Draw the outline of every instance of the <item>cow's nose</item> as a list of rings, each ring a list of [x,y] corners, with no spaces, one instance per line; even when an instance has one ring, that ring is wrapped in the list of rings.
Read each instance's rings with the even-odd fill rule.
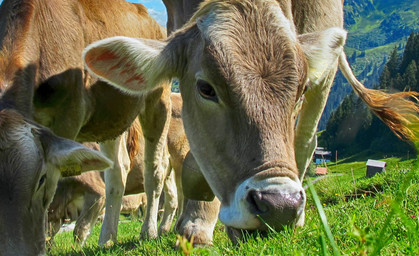
[[[251,211],[253,214],[257,215],[267,224],[271,227],[275,229],[281,229],[285,225],[289,225],[293,223],[301,212],[301,207],[304,202],[304,197],[303,192],[299,191],[291,193],[287,193],[275,191],[266,191],[252,190],[248,192],[247,200],[250,205]]]

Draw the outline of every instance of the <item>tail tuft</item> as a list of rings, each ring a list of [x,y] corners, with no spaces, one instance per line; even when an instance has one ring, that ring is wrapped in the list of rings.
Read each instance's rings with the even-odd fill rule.
[[[346,56],[343,52],[339,58],[339,66],[342,72],[357,94],[380,119],[401,139],[409,140],[416,144],[419,140],[419,93],[414,91],[393,93],[389,93],[379,90],[369,89],[356,79],[346,59]]]

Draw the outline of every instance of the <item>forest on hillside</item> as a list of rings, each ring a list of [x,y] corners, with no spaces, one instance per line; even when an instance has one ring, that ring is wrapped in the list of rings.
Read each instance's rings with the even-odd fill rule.
[[[411,156],[415,152],[415,148],[413,144],[399,139],[369,110],[359,97],[352,92],[347,96],[335,111],[333,111],[327,123],[326,128],[319,138],[319,145],[326,147],[333,152],[337,150],[343,155],[349,155],[366,150],[370,150],[374,152],[391,153],[404,153],[411,152]],[[374,87],[388,92],[407,91],[419,91],[419,34],[412,33],[408,39],[403,53],[400,57],[396,48],[394,48],[379,77],[379,84]]]
[[[399,54],[403,52],[408,36],[413,32],[419,32],[419,1],[403,0],[344,0],[345,28],[348,32],[348,36],[346,41],[345,50],[349,62],[355,74],[359,80],[369,88],[375,86],[379,81],[380,74],[384,67],[392,50],[396,47]],[[348,94],[353,90],[341,73],[338,72],[329,96],[328,101],[319,124],[319,130],[324,130],[327,122],[331,114],[339,105]]]

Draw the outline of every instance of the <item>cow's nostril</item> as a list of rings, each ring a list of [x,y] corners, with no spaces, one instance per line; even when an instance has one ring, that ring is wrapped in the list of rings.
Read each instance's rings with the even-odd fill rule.
[[[252,205],[253,206],[256,213],[256,214],[265,213],[269,211],[269,206],[267,202],[263,200],[263,194],[259,191],[253,190],[249,192],[248,195],[247,199],[251,206]]]
[[[300,209],[305,200],[304,201],[304,197],[303,192],[295,191],[294,193],[273,191],[266,191],[252,190],[248,192],[247,199],[248,204],[249,202],[250,209],[253,214],[258,215],[272,227],[276,228],[293,223],[299,215]]]

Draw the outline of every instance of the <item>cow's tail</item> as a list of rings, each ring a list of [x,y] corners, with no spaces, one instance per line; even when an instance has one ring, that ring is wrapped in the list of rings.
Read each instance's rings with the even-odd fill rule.
[[[339,66],[341,71],[353,88],[356,93],[381,120],[400,138],[409,140],[415,143],[419,142],[419,108],[418,101],[419,93],[414,91],[409,91],[394,93],[387,93],[381,90],[368,89],[360,82],[356,79],[350,67],[344,52],[343,51],[339,58]]]

